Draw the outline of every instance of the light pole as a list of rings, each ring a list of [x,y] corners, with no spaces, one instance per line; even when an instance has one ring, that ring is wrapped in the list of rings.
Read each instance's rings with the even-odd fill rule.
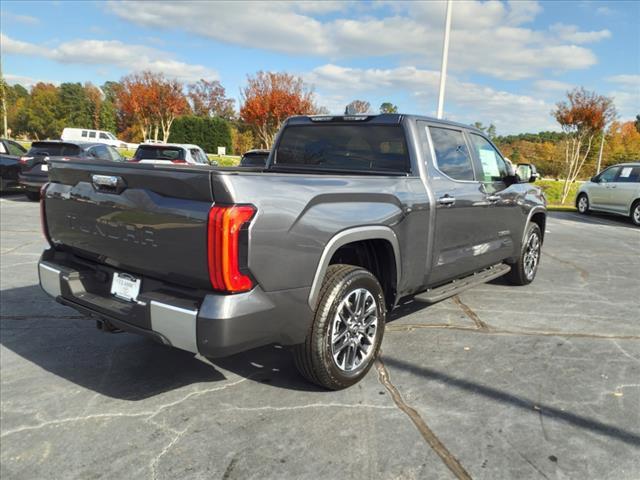
[[[597,169],[596,174],[600,173],[603,151],[604,142],[605,138],[605,129],[603,126],[602,132],[602,136],[599,154],[597,164]]]
[[[445,23],[445,25],[441,71],[439,93],[437,111],[436,115],[438,119],[443,118],[444,100],[448,55],[452,10],[452,0],[447,0],[447,5]]]
[[[2,103],[3,129],[3,137],[7,138],[8,137],[7,133],[8,129],[7,121],[6,98],[6,91],[4,78],[2,74],[2,64],[0,58],[0,86],[1,90],[0,94],[2,95]]]

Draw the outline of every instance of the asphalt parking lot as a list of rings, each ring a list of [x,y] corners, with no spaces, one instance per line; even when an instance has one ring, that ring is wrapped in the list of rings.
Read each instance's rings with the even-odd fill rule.
[[[529,287],[511,287],[498,280],[429,307],[414,302],[403,305],[387,325],[381,359],[361,384],[341,392],[319,391],[299,378],[286,350],[272,346],[226,359],[211,361],[128,334],[104,334],[74,311],[53,302],[38,288],[36,262],[45,242],[40,232],[38,205],[16,194],[0,198],[1,232],[0,475],[3,479],[178,478],[286,478],[481,479],[522,478],[639,479],[640,471],[640,231],[625,220],[606,216],[581,217],[574,213],[551,213],[538,278]]]

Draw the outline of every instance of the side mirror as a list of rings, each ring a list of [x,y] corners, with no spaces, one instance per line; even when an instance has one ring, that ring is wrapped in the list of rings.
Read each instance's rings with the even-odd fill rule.
[[[599,177],[598,176],[598,175],[591,177],[590,181],[594,183],[599,183],[600,181]]]
[[[535,166],[531,164],[522,163],[517,165],[516,170],[516,174],[518,178],[520,183],[533,183],[540,177]]]

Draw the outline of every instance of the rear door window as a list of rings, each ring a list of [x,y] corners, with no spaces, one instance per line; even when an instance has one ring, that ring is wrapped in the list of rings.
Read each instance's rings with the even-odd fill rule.
[[[386,172],[400,172],[405,173],[410,171],[410,162],[403,129],[399,126],[373,125],[321,125],[289,126],[284,129],[274,157],[274,165],[319,169],[342,170],[364,170]]]
[[[640,167],[622,166],[619,171],[618,178],[614,181],[624,183],[640,183]]]
[[[102,145],[91,147],[90,152],[91,156],[100,160],[107,161],[111,161],[112,159],[111,154],[106,146]]]
[[[85,130],[83,130],[81,134],[81,137],[86,138],[88,136],[88,132]]]
[[[96,138],[96,132],[94,131],[90,131],[89,134],[89,138]]]
[[[470,154],[467,147],[462,131],[446,128],[429,126],[429,129],[435,153],[437,166],[440,171],[452,179],[456,180],[469,181],[475,180],[474,172]]]

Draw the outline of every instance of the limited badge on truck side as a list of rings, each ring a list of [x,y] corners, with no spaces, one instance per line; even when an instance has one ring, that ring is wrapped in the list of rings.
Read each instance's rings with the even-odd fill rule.
[[[136,301],[140,290],[141,280],[125,273],[119,273],[114,273],[111,288],[111,294],[121,299],[128,301]]]

